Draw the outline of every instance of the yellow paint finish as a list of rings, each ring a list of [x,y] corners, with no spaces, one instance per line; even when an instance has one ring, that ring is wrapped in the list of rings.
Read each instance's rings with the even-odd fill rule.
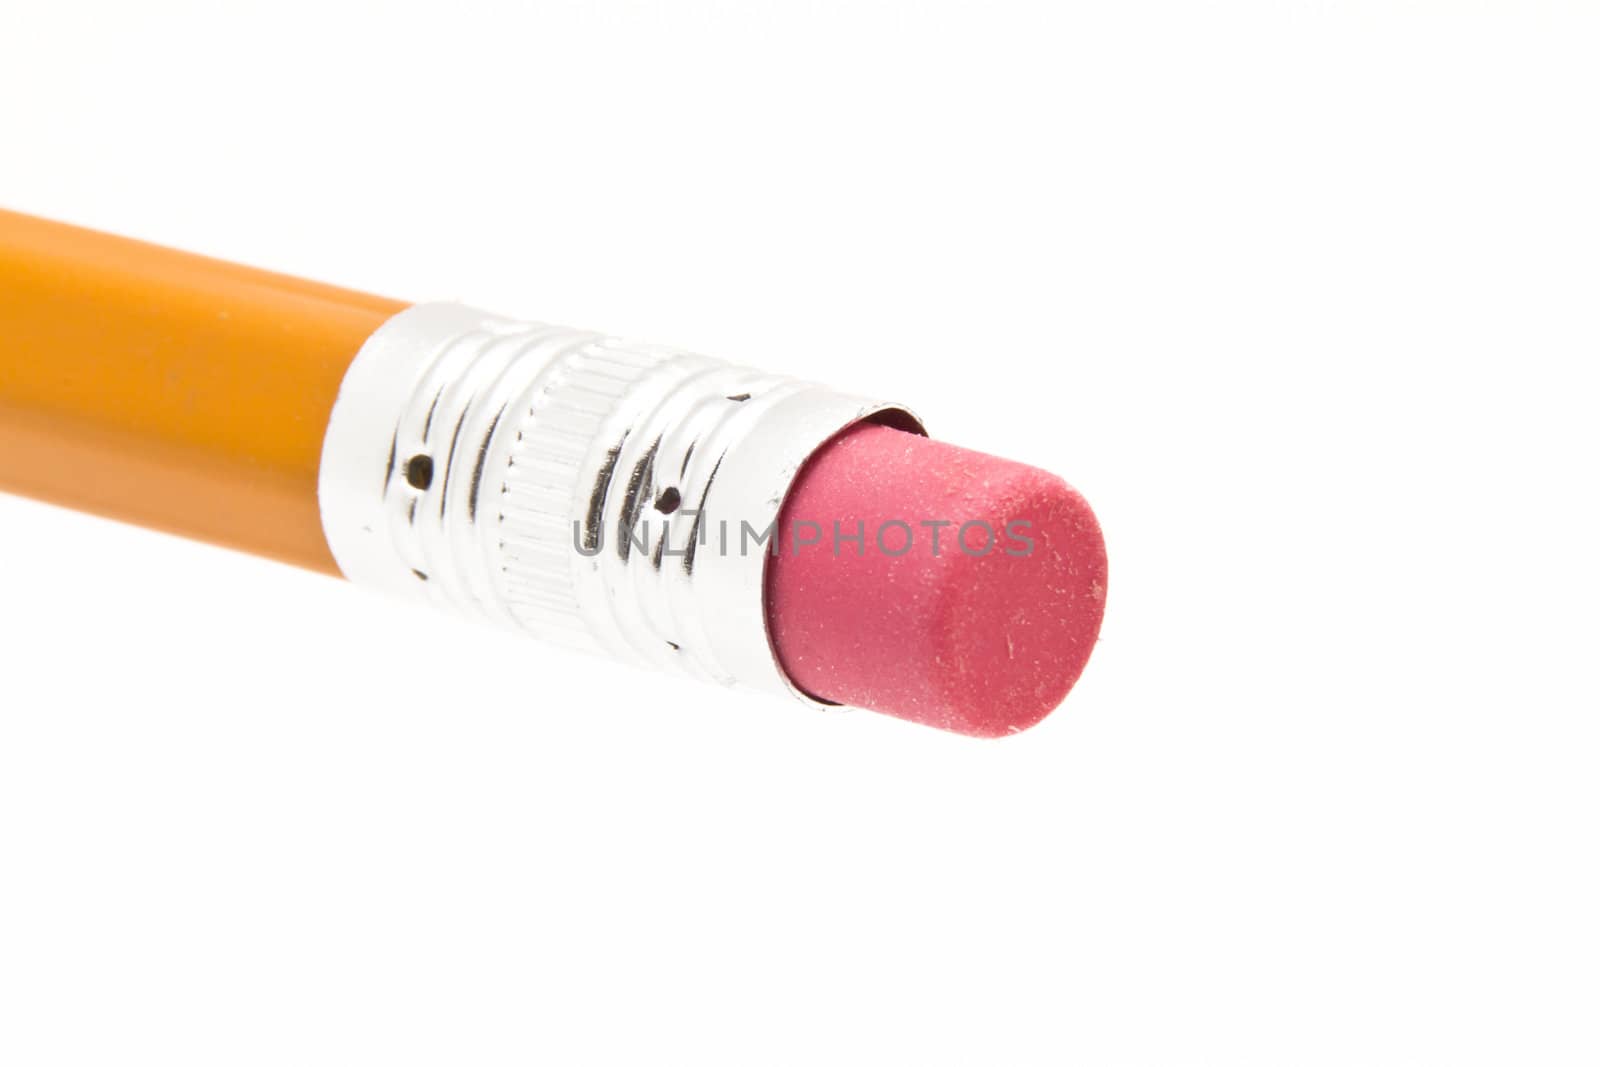
[[[0,210],[0,489],[337,574],[321,529],[316,490],[322,440],[344,372],[367,337],[406,304]]]

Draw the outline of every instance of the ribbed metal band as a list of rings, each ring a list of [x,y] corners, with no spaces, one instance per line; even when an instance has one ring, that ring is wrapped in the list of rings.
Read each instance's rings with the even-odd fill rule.
[[[506,624],[561,644],[727,684],[798,693],[779,667],[765,631],[764,572],[778,514],[795,474],[816,448],[856,421],[873,418],[921,430],[906,409],[669,348],[631,343],[589,332],[512,321],[453,303],[415,305],[372,335],[346,375],[326,437],[319,486],[325,532],[336,560],[348,578]]]

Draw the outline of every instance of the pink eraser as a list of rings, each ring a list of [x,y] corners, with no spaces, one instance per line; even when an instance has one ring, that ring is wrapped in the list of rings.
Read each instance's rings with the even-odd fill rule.
[[[1108,563],[1098,522],[1082,496],[1058,477],[1038,469],[879,425],[861,424],[841,434],[811,458],[789,493],[780,518],[778,548],[766,571],[769,630],[777,657],[794,684],[820,700],[866,708],[955,732],[991,738],[1017,732],[1038,722],[1061,702],[1079,677],[1096,642],[1104,607]]]

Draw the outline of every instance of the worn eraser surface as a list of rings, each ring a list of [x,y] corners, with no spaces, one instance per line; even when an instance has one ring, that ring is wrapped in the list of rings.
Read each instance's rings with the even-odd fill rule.
[[[1098,638],[1106,591],[1107,562],[1100,526],[1083,497],[1058,477],[1032,467],[876,425],[862,424],[835,438],[807,462],[786,500],[779,523],[778,548],[766,571],[769,632],[779,660],[795,684],[819,699],[873,710],[956,732],[992,738],[1034,725],[1060,703],[1077,680]]]

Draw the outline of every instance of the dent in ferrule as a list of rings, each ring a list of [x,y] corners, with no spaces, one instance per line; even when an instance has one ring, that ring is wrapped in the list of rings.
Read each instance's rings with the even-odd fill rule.
[[[433,600],[574,647],[723,683],[800,694],[785,677],[767,640],[763,595],[767,552],[739,552],[743,529],[770,529],[796,472],[815,449],[861,418],[885,418],[920,431],[909,411],[808,383],[671,349],[631,344],[584,331],[515,322],[450,303],[408,308],[373,335],[348,372],[326,437],[320,487],[325,531],[339,565],[351,580]],[[711,545],[707,528],[724,523],[741,535]],[[430,457],[430,478],[410,478],[413,457]]]

